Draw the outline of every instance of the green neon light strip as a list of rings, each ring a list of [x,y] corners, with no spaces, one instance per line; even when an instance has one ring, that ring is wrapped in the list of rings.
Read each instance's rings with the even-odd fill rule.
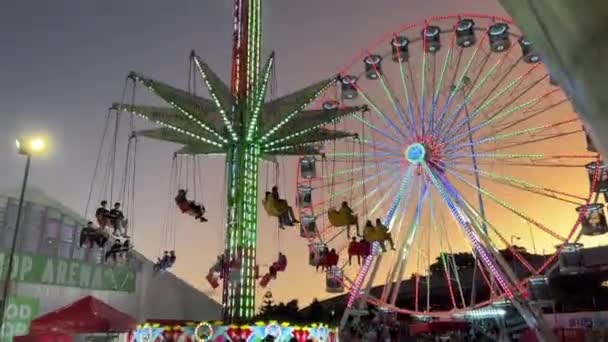
[[[189,119],[194,122],[198,125],[205,130],[209,132],[225,144],[229,141],[213,129],[202,122],[180,106],[175,103],[171,101],[166,101]],[[139,82],[146,87],[150,91],[158,96],[158,97],[163,98],[150,84],[157,83],[151,80],[144,79],[138,76],[133,76],[134,79]]]
[[[402,211],[399,216],[400,216],[398,224],[398,229],[400,232],[400,227],[402,227],[404,223],[406,214]],[[388,284],[392,284],[393,283],[392,279],[393,279],[395,275],[390,275],[391,277],[391,282]],[[404,209],[405,209],[406,203],[404,202],[401,204]],[[395,303],[391,301],[391,305],[395,306]],[[394,288],[398,288],[398,286],[397,287]],[[400,284],[396,284],[398,285]]]
[[[401,115],[397,112],[402,110],[400,109],[395,101],[396,96],[394,94],[391,87],[388,84],[384,76],[384,73],[382,73],[379,78],[385,95],[389,100],[396,113],[394,114],[399,115]],[[402,131],[398,129],[398,134],[402,136],[406,136],[405,135]],[[403,114],[405,117],[405,113],[403,110]],[[407,127],[405,128],[409,128],[411,127]]]
[[[418,202],[416,211],[409,225],[409,228],[401,248],[397,257],[397,263],[398,267],[393,268],[389,276],[390,278],[388,284],[392,284],[396,275],[397,278],[397,283],[394,287],[393,294],[391,297],[391,304],[394,305],[403,277],[403,276],[411,248],[419,230],[420,224],[420,218],[428,191],[423,192],[422,187],[424,183],[420,182],[418,192],[419,199],[416,201]],[[383,291],[383,301],[386,301],[392,286],[390,286],[385,293]],[[401,215],[405,217],[405,209]],[[404,202],[404,206],[408,204]]]
[[[486,220],[474,207],[472,207],[470,203],[463,198],[462,200],[466,206],[464,209],[470,213],[467,215],[470,219],[475,218],[475,220],[471,220],[474,224],[478,234],[485,236],[489,243],[494,253],[500,253],[500,251],[495,245],[489,237],[488,233],[483,233],[482,226],[484,224],[490,228],[507,247],[509,243],[506,238],[501,234],[499,229]],[[523,258],[519,259],[518,260],[529,272],[533,273],[537,273],[534,267]]]
[[[467,95],[463,103],[463,108],[469,101],[493,74],[506,58],[510,52],[509,51],[492,66],[488,71],[481,79],[480,81],[476,83],[471,91]],[[444,129],[450,127],[450,122],[444,122],[446,126],[440,128]],[[454,119],[451,121],[454,122],[457,118],[457,113],[453,113]],[[453,130],[449,128],[446,133],[447,135]],[[440,122],[444,120],[444,115],[442,115]]]
[[[447,231],[443,225],[438,227],[436,218],[435,213],[435,209],[431,200],[429,205],[430,209],[431,225],[439,237],[440,250],[442,251],[445,250],[443,246],[444,238],[448,236]],[[446,262],[445,257],[445,253],[441,252],[442,262],[449,275],[449,270],[451,269],[457,282],[460,297],[463,308],[466,307],[466,303],[464,299],[464,296],[456,263],[454,262],[451,267],[449,263]],[[453,258],[453,251],[450,243],[450,239],[448,237],[445,241],[448,247],[449,252],[452,258],[448,257],[448,261]],[[441,231],[442,229],[445,233],[445,236]]]
[[[456,33],[455,29],[452,35],[452,39],[447,52],[446,56],[445,56],[439,81],[437,85],[435,90],[434,97],[436,100],[439,96],[439,93],[442,87],[445,74],[447,69],[448,63],[451,59],[455,37],[455,31]]]
[[[130,112],[133,114],[149,122],[152,122],[162,127],[168,128],[174,131],[188,136],[195,139],[214,146],[222,148],[224,145],[216,141],[210,140],[206,138],[200,136],[196,134],[165,122],[158,120],[152,120],[147,116],[140,113],[134,112]]]
[[[336,198],[334,197],[340,196],[351,191],[351,189],[354,189],[370,181],[380,177],[388,173],[394,172],[396,168],[394,167],[388,167],[382,171],[378,173],[368,177],[365,179],[355,182],[352,186],[345,189],[341,191],[335,192],[329,196],[330,200]]]
[[[492,194],[484,189],[473,184],[469,182],[461,176],[454,172],[447,170],[450,174],[462,182],[483,194],[485,196],[489,198],[502,207],[510,211],[521,218],[526,220],[544,231],[550,235],[561,241],[566,241],[566,239],[557,234],[550,229],[529,217]]]
[[[488,125],[498,120],[501,120],[506,118],[510,115],[520,110],[537,103],[544,98],[546,94],[525,102],[506,111],[498,113],[486,119],[481,121],[479,124],[472,128],[471,132],[475,132]],[[451,140],[453,143],[458,143],[464,139],[462,138],[468,136],[468,132],[454,136]]]
[[[263,81],[259,84],[257,92],[256,97],[253,108],[251,108],[251,117],[249,123],[247,127],[247,135],[246,140],[251,141],[257,131],[258,127],[258,118],[263,104],[270,75],[273,68],[274,58],[272,54],[267,63],[266,67],[264,71],[264,76]]]
[[[425,101],[424,95],[425,97],[426,75],[427,54],[426,47],[426,39],[427,27],[425,27],[423,31],[423,54],[421,72],[421,84],[420,99],[420,103],[419,114],[421,123],[421,127],[424,129],[429,129],[425,127]],[[425,134],[424,130],[422,134]]]
[[[329,174],[325,176],[318,177],[315,179],[331,179],[341,175],[353,173],[359,171],[371,169],[376,167],[376,165],[370,164],[365,164],[364,166],[360,166],[352,168],[344,169]]]
[[[262,143],[264,142],[286,124],[294,117],[311,104],[322,94],[330,87],[337,82],[337,77],[329,81],[322,89],[318,91],[310,98],[303,104],[300,107],[289,114],[282,120],[270,130],[261,137],[260,142]]]
[[[356,87],[358,92],[361,96],[374,111],[378,117],[384,120],[397,136],[405,137],[405,135],[399,130],[397,125],[379,109],[377,105],[372,101],[360,87]],[[390,97],[390,93],[388,91],[387,93],[386,97]]]
[[[468,117],[463,120],[453,129],[448,130],[448,135],[454,131],[456,132],[468,122],[472,122],[478,116],[482,113],[484,109],[491,105],[504,94],[511,90],[514,87],[522,80],[525,78],[524,75],[521,75],[509,83],[509,84],[499,91],[496,94],[485,101],[474,110]]]
[[[219,111],[222,117],[224,124],[227,128],[234,141],[237,141],[238,137],[235,132],[231,122],[228,117],[226,110],[230,110],[222,107],[221,103],[220,103],[218,98],[213,87],[209,81],[207,76],[203,69],[198,57],[194,56],[193,58],[196,67],[204,81],[206,86],[210,93],[211,97]]]
[[[408,88],[406,80],[404,63],[402,59],[399,59],[400,71],[401,82],[404,94],[406,101],[406,108],[407,114],[406,116],[404,112],[404,115],[409,118],[410,123],[415,131],[417,126],[416,125],[415,119],[413,115],[411,110],[412,106],[409,95]]]
[[[525,180],[519,178],[503,176],[495,173],[489,172],[479,169],[476,171],[463,167],[459,167],[451,164],[450,168],[473,174],[476,173],[483,177],[502,184],[512,184],[522,188],[531,189],[552,193],[556,193],[562,195],[574,198],[582,201],[586,201],[585,197],[572,195],[567,193],[543,187],[543,186],[529,182]],[[547,194],[549,197],[567,201],[567,200],[551,196]],[[574,204],[580,205],[580,202],[570,202]]]
[[[307,133],[312,132],[326,125],[330,124],[335,123],[341,120],[341,117],[336,117],[338,118],[329,119],[319,123],[316,125],[302,130],[281,138],[269,142],[264,145],[264,148],[268,148],[280,143],[284,142],[302,135]],[[359,111],[357,110],[344,115],[346,116],[351,115]]]
[[[462,288],[462,284],[459,276],[458,269],[454,256],[454,252],[449,237],[446,242],[451,255],[451,259],[454,271],[454,274],[456,278],[461,298],[462,306],[464,308],[467,306],[464,298],[464,294]],[[445,223],[445,219],[441,216],[441,222],[440,229],[442,229],[445,236],[449,236],[447,228]],[[457,230],[460,232],[463,239],[466,243],[466,238],[461,230]],[[432,212],[433,216],[436,213],[434,209]]]
[[[538,159],[549,158],[552,156],[546,156],[542,154],[510,154],[488,153],[480,153],[472,154],[454,154],[452,158],[448,158],[445,160],[451,160],[460,158],[465,157],[469,157],[474,156],[477,158],[506,159],[520,159],[524,158],[528,159]]]

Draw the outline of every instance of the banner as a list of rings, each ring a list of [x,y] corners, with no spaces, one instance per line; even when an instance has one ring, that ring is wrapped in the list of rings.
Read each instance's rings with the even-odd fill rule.
[[[12,341],[13,336],[26,335],[29,331],[30,322],[38,315],[39,307],[39,301],[37,298],[25,297],[9,297],[5,313],[4,321],[0,330],[0,340],[3,342],[8,341]]]
[[[11,280],[28,283],[43,284],[99,290],[111,291],[134,292],[136,276],[134,272],[126,267],[101,264],[95,264],[76,260],[25,254],[15,254],[11,276]],[[4,279],[8,266],[7,252],[0,252],[0,279]]]

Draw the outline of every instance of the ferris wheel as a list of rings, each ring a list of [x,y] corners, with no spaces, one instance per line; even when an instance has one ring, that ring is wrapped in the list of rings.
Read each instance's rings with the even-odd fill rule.
[[[365,48],[340,72],[340,81],[333,98],[328,97],[322,107],[327,110],[363,104],[368,110],[330,127],[358,133],[352,141],[327,142],[322,156],[307,156],[299,159],[298,191],[301,231],[310,248],[310,265],[325,270],[328,292],[349,291],[349,309],[362,293],[367,301],[387,310],[425,317],[444,317],[489,312],[491,303],[506,299],[520,312],[529,325],[542,326],[529,303],[542,298],[547,285],[546,274],[557,267],[565,273],[573,270],[581,243],[593,243],[594,236],[608,231],[602,205],[597,195],[606,190],[605,169],[567,98],[545,68],[531,41],[527,40],[508,18],[466,14],[431,18],[402,26]]]

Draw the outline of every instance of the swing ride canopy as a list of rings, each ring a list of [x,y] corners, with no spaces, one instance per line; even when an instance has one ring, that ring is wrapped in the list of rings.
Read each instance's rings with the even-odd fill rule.
[[[209,99],[195,94],[193,85],[189,92],[134,72],[129,73],[130,79],[146,88],[166,102],[167,107],[160,107],[121,102],[113,104],[111,108],[118,112],[125,111],[156,124],[158,128],[136,132],[135,135],[175,143],[182,145],[176,154],[191,155],[224,154],[226,158],[227,207],[226,212],[225,248],[223,254],[227,260],[240,260],[241,270],[238,279],[224,277],[223,291],[224,319],[228,322],[249,320],[254,314],[256,281],[255,276],[257,233],[258,167],[261,160],[270,159],[277,155],[318,154],[324,141],[353,137],[351,132],[323,128],[327,125],[359,112],[363,108],[356,106],[338,106],[328,99],[327,91],[340,80],[336,77],[326,79],[291,94],[266,102],[274,73],[275,55],[271,54],[264,66],[260,68],[261,23],[260,0],[235,1],[235,30],[233,38],[232,80],[229,88],[194,51],[190,56],[191,72],[200,75],[209,93]],[[317,104],[323,97],[328,101],[324,107]],[[196,77],[191,77],[194,86]]]

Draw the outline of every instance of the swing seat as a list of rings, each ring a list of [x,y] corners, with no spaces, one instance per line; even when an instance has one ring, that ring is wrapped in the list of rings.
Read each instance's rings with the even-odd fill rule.
[[[269,283],[271,279],[271,277],[270,273],[266,273],[262,278],[259,284],[262,288],[265,288]]]
[[[347,213],[339,211],[333,208],[328,210],[328,217],[331,224],[335,227],[340,227],[345,226],[356,225],[358,220],[358,215],[351,215]]]
[[[332,267],[327,271],[326,278],[326,292],[331,293],[340,293],[344,291],[343,278],[342,271],[336,267]]]
[[[287,201],[283,200],[277,200],[271,197],[268,198],[263,200],[263,205],[265,210],[269,216],[279,217],[283,214],[287,212],[288,208],[288,206]]]
[[[188,201],[181,201],[176,203],[181,212],[184,213],[189,212],[190,210],[190,206]]]
[[[209,283],[213,289],[215,289],[220,286],[218,277],[213,274],[211,272],[207,274],[206,278]]]
[[[105,228],[108,224],[108,217],[104,215],[97,215],[96,217],[98,224],[101,228]]]
[[[371,242],[383,242],[390,239],[391,237],[390,233],[380,228],[375,227],[371,226],[373,227],[366,227],[364,230],[364,237],[366,241]]]

